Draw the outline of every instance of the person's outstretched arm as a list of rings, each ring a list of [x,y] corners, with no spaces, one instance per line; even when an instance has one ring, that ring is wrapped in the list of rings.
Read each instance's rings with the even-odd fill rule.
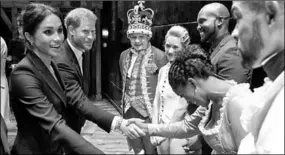
[[[146,132],[147,132],[152,136],[159,136],[171,138],[186,138],[194,136],[200,133],[199,128],[198,130],[198,125],[204,115],[206,109],[202,107],[199,107],[191,116],[187,115],[183,121],[177,122],[169,124],[147,124],[136,121],[132,121],[129,123],[134,123]]]
[[[21,106],[34,118],[37,122],[50,136],[53,141],[57,141],[63,144],[63,146],[72,150],[78,154],[105,154],[101,150],[95,147],[81,136],[73,130],[68,126],[66,125],[65,121],[61,115],[57,111],[54,107],[53,103],[49,100],[46,94],[42,89],[42,83],[38,77],[34,75],[31,71],[23,70],[16,71],[11,74],[11,80],[12,92],[15,97],[18,98],[21,104],[15,106]]]
[[[106,111],[95,105],[94,104],[86,95],[83,91],[83,89],[80,85],[78,79],[79,78],[76,72],[69,63],[63,61],[57,63],[58,68],[64,80],[65,85],[66,89],[66,93],[69,106],[71,106],[88,120],[89,120],[95,123],[101,128],[107,132],[109,132],[112,130],[116,131],[120,130],[122,132],[127,136],[133,139],[146,134],[134,125],[130,126],[126,126],[125,124],[127,124],[127,120],[126,120],[119,116],[116,116]]]

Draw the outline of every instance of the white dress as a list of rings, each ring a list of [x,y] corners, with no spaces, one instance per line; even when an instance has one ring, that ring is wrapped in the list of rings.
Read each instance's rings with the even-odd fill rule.
[[[169,83],[168,79],[168,75],[169,69],[171,65],[172,64],[168,63],[160,69],[158,78],[158,82],[156,90],[156,92],[153,104],[153,112],[152,123],[157,124],[165,123],[169,123],[172,117],[175,110],[180,107],[187,104],[187,101],[183,98],[174,93]]]
[[[152,123],[157,124],[166,124],[170,123],[172,117],[176,109],[184,107],[187,108],[188,103],[187,102],[184,98],[182,98],[175,93],[173,91],[169,83],[168,78],[169,69],[171,65],[172,64],[168,63],[160,69],[158,78],[158,82],[156,90],[156,92],[153,104],[153,112]],[[161,154],[169,154],[169,143],[169,139],[168,139],[162,144],[158,146],[158,153]]]
[[[1,114],[7,124],[9,121],[10,110],[9,103],[9,89],[7,80],[5,70],[5,66],[7,57],[8,49],[7,51],[7,46],[3,38],[1,37],[0,36],[1,40]]]

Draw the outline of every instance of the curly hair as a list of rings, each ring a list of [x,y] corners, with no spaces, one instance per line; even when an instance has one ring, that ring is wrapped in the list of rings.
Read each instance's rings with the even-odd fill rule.
[[[208,56],[204,50],[198,45],[190,45],[190,46],[186,48],[183,52],[180,53],[175,61],[174,61],[169,70],[169,83],[172,88],[172,89],[176,89],[179,86],[185,86],[187,82],[188,78],[192,78],[196,77],[206,79],[211,75],[215,75],[215,71],[213,65],[212,65]]]

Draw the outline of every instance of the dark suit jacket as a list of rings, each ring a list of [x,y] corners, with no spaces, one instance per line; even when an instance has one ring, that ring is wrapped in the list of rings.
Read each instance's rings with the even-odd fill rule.
[[[212,64],[215,66],[217,74],[229,80],[234,80],[239,83],[248,83],[250,82],[251,74],[251,70],[247,69],[242,66],[242,58],[240,54],[237,49],[237,47],[236,40],[229,34],[223,38],[218,44],[216,47],[214,47],[210,57]]]
[[[8,130],[7,132],[7,127],[1,114],[0,126],[1,124],[0,128],[1,126],[0,131],[1,137],[0,141],[1,139],[0,148],[0,154],[7,155],[5,154],[10,154],[9,146],[8,141],[7,134]]]
[[[73,119],[68,120],[68,124],[79,133],[80,133],[81,128],[84,124],[84,120],[81,118],[83,117],[96,123],[99,127],[103,129],[107,132],[110,132],[111,128],[112,120],[113,122],[114,115],[107,112],[96,106],[93,102],[88,99],[87,94],[89,86],[87,82],[84,79],[82,74],[80,70],[79,64],[74,53],[66,40],[63,45],[63,49],[61,54],[55,58],[59,71],[62,76],[65,83],[66,88],[67,102],[71,105],[69,109],[68,116]],[[88,112],[93,113],[96,117],[92,117],[85,111],[81,111],[82,107],[87,107],[89,108]],[[72,105],[77,105],[77,108],[76,108]]]
[[[65,110],[68,105],[65,94],[65,86],[54,63],[51,64],[55,72],[58,82],[57,82],[48,69],[36,54],[29,52],[25,58],[21,61],[13,71],[11,75],[11,96],[13,99],[12,105],[17,123],[18,131],[12,150],[12,154],[63,154],[63,148],[72,150],[77,154],[81,153],[85,154],[104,153],[96,148],[68,126],[66,124],[64,119],[66,111]],[[74,107],[80,108],[87,113],[91,115],[87,107],[82,106],[79,104],[74,105]]]

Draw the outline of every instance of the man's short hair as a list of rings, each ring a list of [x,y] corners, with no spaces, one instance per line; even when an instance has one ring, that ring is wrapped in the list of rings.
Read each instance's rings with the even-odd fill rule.
[[[97,16],[90,10],[85,8],[77,8],[72,10],[66,15],[66,16],[64,20],[65,27],[68,28],[70,26],[74,26],[72,27],[76,28],[80,26],[81,19],[84,18],[88,18],[88,20],[95,20],[95,21],[97,20]]]

